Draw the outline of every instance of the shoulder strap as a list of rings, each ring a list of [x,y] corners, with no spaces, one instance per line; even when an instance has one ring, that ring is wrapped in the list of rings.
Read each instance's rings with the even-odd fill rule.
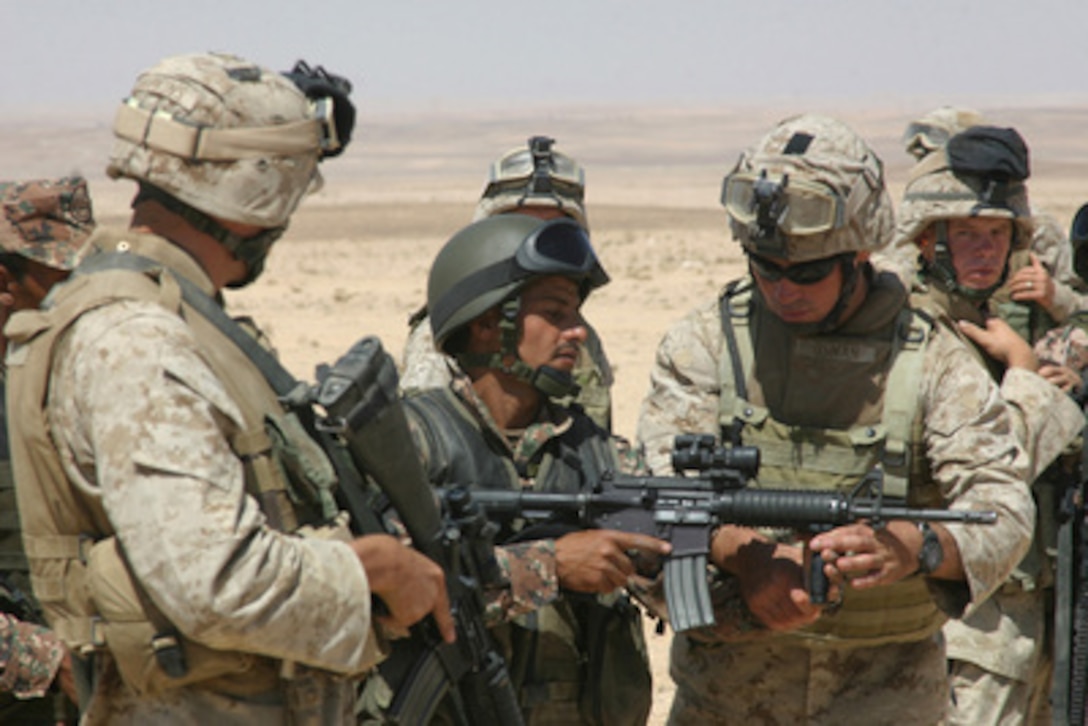
[[[932,318],[918,310],[904,308],[897,317],[894,341],[893,358],[886,385],[882,418],[886,433],[882,462],[884,473],[884,495],[906,499],[915,450],[921,439],[920,393],[925,349],[934,325]]]
[[[748,399],[746,386],[747,364],[753,360],[749,325],[751,312],[751,287],[741,279],[728,284],[720,299],[720,322],[726,347],[725,355],[721,357],[719,381],[720,388],[719,417],[723,441],[727,440],[736,446],[742,444],[741,435],[745,422],[735,416],[736,401]],[[737,334],[736,327],[741,327],[741,336]],[[728,360],[729,370],[725,369]]]
[[[296,379],[280,364],[278,360],[232,319],[214,299],[207,295],[191,282],[182,276],[170,273],[171,278],[178,284],[185,302],[213,325],[251,360],[261,372],[277,395],[284,399],[292,400],[308,387]],[[79,275],[114,269],[119,269],[146,272],[154,270],[170,272],[159,263],[151,259],[130,253],[103,253],[87,259],[77,270]]]

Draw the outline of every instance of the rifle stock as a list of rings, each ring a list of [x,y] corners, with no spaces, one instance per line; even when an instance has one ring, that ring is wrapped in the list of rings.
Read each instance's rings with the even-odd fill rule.
[[[428,724],[447,695],[456,719],[463,724],[488,723],[515,726],[523,724],[516,694],[503,660],[484,625],[482,587],[493,583],[499,574],[491,552],[494,527],[468,502],[451,502],[451,516],[444,519],[410,437],[404,411],[397,395],[397,375],[394,363],[375,336],[362,339],[330,369],[319,386],[314,397],[329,415],[321,426],[341,438],[357,467],[371,477],[395,508],[415,547],[443,567],[458,638],[454,644],[444,643],[430,619],[412,628],[417,655],[402,683],[394,684],[397,693],[386,715],[387,724]]]

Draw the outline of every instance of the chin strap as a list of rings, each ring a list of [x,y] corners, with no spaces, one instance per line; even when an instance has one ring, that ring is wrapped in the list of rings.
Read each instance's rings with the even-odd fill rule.
[[[462,353],[455,356],[458,363],[465,370],[474,367],[485,367],[499,370],[531,385],[549,398],[559,398],[576,395],[580,389],[570,373],[546,365],[535,368],[528,365],[518,357],[517,349],[518,343],[517,314],[520,308],[520,295],[503,303],[500,309],[500,333],[501,345],[499,353]],[[513,362],[508,365],[505,361],[511,358]]]
[[[945,289],[974,302],[979,302],[989,299],[993,293],[1005,283],[1008,275],[1008,257],[1007,255],[1001,276],[995,284],[983,289],[975,289],[960,285],[957,278],[948,241],[946,221],[942,220],[935,223],[935,232],[934,261],[923,261],[923,268],[928,276]],[[1018,232],[1014,224],[1012,242],[1009,250],[1015,247]]]
[[[286,225],[266,229],[254,236],[244,237],[232,232],[208,215],[150,184],[141,182],[138,193],[133,202],[133,207],[143,201],[155,201],[171,212],[182,218],[197,231],[211,237],[221,244],[237,258],[245,264],[246,276],[241,280],[228,283],[226,287],[233,288],[244,287],[256,279],[263,270],[264,263],[272,246],[283,234],[287,229]]]

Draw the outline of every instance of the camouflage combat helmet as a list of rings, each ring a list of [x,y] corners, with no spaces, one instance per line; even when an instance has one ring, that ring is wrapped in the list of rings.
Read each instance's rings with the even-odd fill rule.
[[[567,395],[576,388],[568,374],[545,367],[532,369],[517,358],[518,335],[517,324],[521,291],[529,282],[542,276],[561,275],[579,282],[583,299],[594,289],[608,282],[608,277],[598,260],[585,230],[573,220],[562,218],[545,221],[522,214],[505,214],[477,221],[455,234],[439,252],[429,273],[427,300],[436,347],[455,356],[463,368],[478,367],[498,368],[530,382],[549,396]],[[499,353],[476,356],[452,348],[451,339],[472,321],[495,306],[501,309],[502,347]],[[506,364],[503,359],[514,359],[514,365]]]
[[[80,260],[94,226],[92,207],[86,180],[78,175],[53,180],[46,179],[11,182],[0,182],[0,251],[16,254],[58,270],[72,270]]]
[[[959,287],[948,247],[946,223],[949,219],[980,217],[1008,218],[1014,223],[1014,231],[1010,252],[1029,248],[1032,239],[1033,225],[1025,181],[1030,173],[1028,148],[1015,129],[986,126],[975,126],[953,136],[943,148],[927,156],[911,170],[900,209],[899,233],[906,239],[918,243],[923,232],[932,226],[936,235],[935,260],[926,267],[949,287],[972,298],[988,296],[995,288],[983,291]]]
[[[534,136],[528,139],[527,146],[510,150],[491,165],[487,183],[474,213],[474,221],[525,207],[545,206],[558,208],[588,230],[588,222],[584,203],[585,177],[582,167],[570,157],[553,149],[554,139],[543,136]]]
[[[131,94],[118,109],[113,128],[116,139],[106,172],[113,178],[128,177],[141,183],[141,194],[155,199],[225,245],[251,269],[246,283],[259,273],[270,244],[280,235],[304,194],[320,184],[318,161],[339,152],[349,137],[355,114],[347,98],[351,85],[345,80],[301,63],[289,74],[276,73],[229,54],[198,54],[169,57],[139,75]],[[215,218],[264,228],[267,233],[246,239],[228,232]]]
[[[744,152],[731,172],[724,178],[721,201],[727,210],[732,233],[748,253],[778,257],[797,263],[846,253],[881,248],[893,232],[893,209],[885,189],[882,162],[872,149],[849,127],[835,119],[814,115],[801,115],[781,122],[755,146]]]
[[[971,109],[948,106],[942,106],[929,112],[908,124],[903,133],[901,140],[907,153],[920,160],[929,154],[943,147],[951,137],[971,127],[985,124],[981,114]]]

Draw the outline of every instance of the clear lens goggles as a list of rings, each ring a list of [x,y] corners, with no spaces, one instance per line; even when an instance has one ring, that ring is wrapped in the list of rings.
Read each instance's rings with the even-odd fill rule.
[[[488,184],[483,196],[494,196],[507,191],[519,191],[528,196],[543,195],[556,195],[582,202],[584,198],[584,171],[574,160],[565,155],[551,150],[552,140],[545,137],[534,137],[529,140],[528,148],[507,154],[491,165]]]
[[[845,206],[843,198],[824,185],[790,178],[785,174],[776,181],[769,180],[765,171],[758,175],[746,172],[734,172],[724,179],[721,201],[730,215],[739,223],[749,225],[760,221],[760,212],[765,211],[771,205],[777,226],[783,233],[793,235],[810,235],[826,232],[842,226],[845,214]]]
[[[524,272],[535,275],[553,274],[580,277],[587,281],[593,288],[607,283],[609,278],[600,264],[585,231],[575,222],[564,219],[557,219],[540,227],[520,245],[514,259],[516,266]]]
[[[951,138],[951,134],[948,129],[925,122],[912,122],[907,127],[900,141],[909,149],[919,145],[932,151],[944,147]]]

